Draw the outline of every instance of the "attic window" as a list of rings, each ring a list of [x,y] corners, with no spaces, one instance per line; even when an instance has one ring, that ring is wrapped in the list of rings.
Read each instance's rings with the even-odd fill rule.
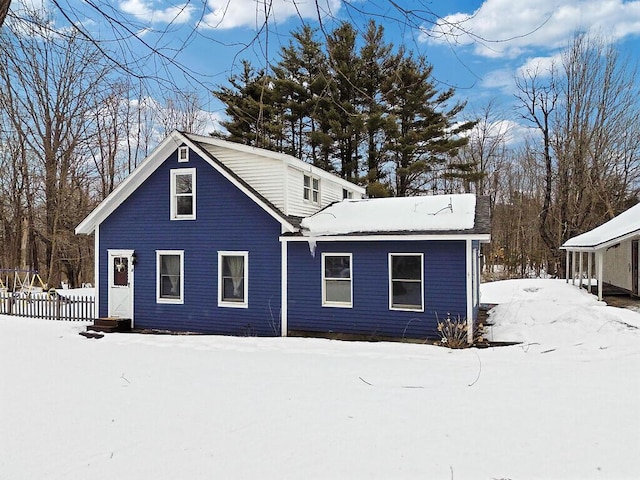
[[[304,175],[303,193],[303,197],[305,201],[310,202],[314,204],[320,204],[320,179],[316,177],[309,175]]]
[[[178,162],[182,163],[183,162],[188,162],[189,160],[189,148],[186,146],[180,146],[178,150]]]
[[[352,199],[353,197],[353,192],[343,188],[343,199]]]

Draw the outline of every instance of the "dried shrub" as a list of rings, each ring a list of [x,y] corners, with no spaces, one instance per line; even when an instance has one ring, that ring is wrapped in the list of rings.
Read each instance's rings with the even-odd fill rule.
[[[443,321],[438,320],[438,331],[440,335],[440,345],[455,349],[467,348],[476,343],[484,341],[481,334],[483,324],[477,324],[474,329],[473,336],[473,343],[468,343],[468,325],[466,319],[458,315],[458,316],[452,319],[449,313]]]

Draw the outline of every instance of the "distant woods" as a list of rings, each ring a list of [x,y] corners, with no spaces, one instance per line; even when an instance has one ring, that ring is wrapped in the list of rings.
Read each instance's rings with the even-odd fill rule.
[[[582,35],[576,36],[554,65],[523,71],[516,79],[515,109],[504,110],[492,100],[470,106],[457,99],[455,90],[435,82],[428,59],[385,41],[383,28],[372,22],[360,33],[346,23],[321,35],[308,27],[297,30],[268,70],[244,63],[240,71],[212,93],[225,104],[226,139],[290,154],[366,187],[370,196],[471,192],[490,196],[493,214],[492,241],[483,252],[487,275],[516,276],[541,273],[562,274],[563,263],[558,247],[568,238],[598,225],[638,201],[640,182],[640,142],[637,73],[609,44]],[[141,82],[118,73],[95,45],[73,31],[50,32],[47,19],[35,17],[25,23],[5,22],[0,33],[0,268],[35,268],[52,287],[64,280],[72,285],[93,281],[93,239],[74,235],[75,226],[103,199],[113,191],[166,134],[175,128],[201,134],[207,133],[197,93],[170,92],[163,100],[154,99]]]
[[[532,130],[518,149],[508,152],[508,161],[503,164],[499,189],[494,192],[494,226],[490,262],[506,266],[514,273],[536,273],[543,268],[550,274],[563,273],[563,255],[557,248],[568,239],[596,227],[637,203],[640,190],[640,105],[636,68],[628,59],[621,58],[615,48],[600,38],[577,34],[562,52],[559,60],[545,68],[524,70],[516,79],[516,98],[520,117]]]

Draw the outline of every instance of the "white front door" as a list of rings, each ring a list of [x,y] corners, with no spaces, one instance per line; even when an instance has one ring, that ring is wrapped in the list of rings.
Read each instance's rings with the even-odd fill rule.
[[[108,273],[109,279],[108,308],[108,313],[109,317],[114,317],[127,318],[133,320],[133,273],[134,267],[133,263],[134,255],[134,250],[108,250]]]

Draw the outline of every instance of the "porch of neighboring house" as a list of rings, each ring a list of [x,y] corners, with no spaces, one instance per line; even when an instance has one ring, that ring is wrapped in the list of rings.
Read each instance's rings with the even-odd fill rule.
[[[606,248],[576,249],[566,249],[566,282],[584,288],[591,293],[596,294],[599,300],[605,300],[609,305],[627,303],[632,305],[636,303],[640,304],[640,299],[638,289],[638,240],[633,240],[632,245],[632,259],[629,265],[629,271],[631,288],[627,289],[603,280],[606,266],[605,261]],[[620,300],[626,298],[627,300]]]

